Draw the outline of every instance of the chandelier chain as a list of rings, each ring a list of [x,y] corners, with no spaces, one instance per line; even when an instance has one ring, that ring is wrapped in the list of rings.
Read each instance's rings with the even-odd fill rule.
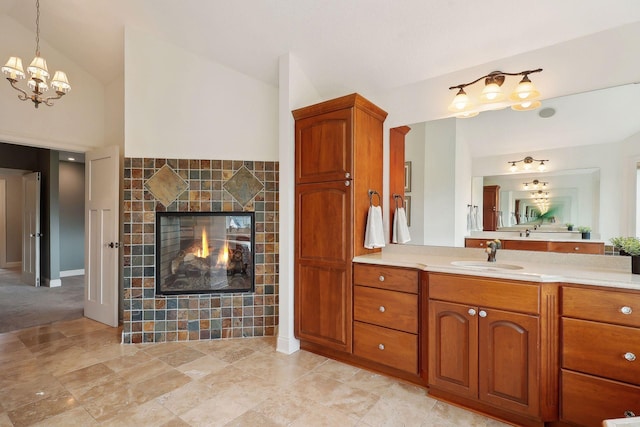
[[[38,57],[40,56],[40,50],[39,46],[40,36],[39,22],[40,18],[40,5],[39,0],[36,0],[36,49],[35,56]]]

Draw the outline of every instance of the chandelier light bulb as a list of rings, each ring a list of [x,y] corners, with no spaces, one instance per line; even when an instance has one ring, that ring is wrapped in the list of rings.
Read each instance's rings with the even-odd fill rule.
[[[22,59],[18,57],[10,57],[6,64],[2,68],[2,73],[9,75],[11,79],[24,79],[25,75],[22,63]]]

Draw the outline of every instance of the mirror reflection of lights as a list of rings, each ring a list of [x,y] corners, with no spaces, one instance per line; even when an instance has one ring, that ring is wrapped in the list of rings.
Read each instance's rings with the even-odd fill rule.
[[[543,182],[536,179],[535,179],[531,182],[526,182],[522,185],[524,185],[524,190],[528,190],[531,188],[535,190],[537,190],[540,186],[542,189],[546,189],[549,182]]]

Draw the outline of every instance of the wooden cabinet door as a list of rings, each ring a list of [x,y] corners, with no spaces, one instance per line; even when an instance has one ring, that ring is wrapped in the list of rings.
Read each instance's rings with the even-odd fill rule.
[[[351,187],[341,182],[296,185],[295,264],[295,313],[295,333],[298,338],[350,353],[352,349],[352,276],[351,272],[352,246],[350,238],[352,234],[351,207]]]
[[[537,316],[528,315],[498,310],[480,308],[479,313],[480,318],[479,325],[479,399],[504,409],[534,416],[539,416],[538,359],[538,352],[539,320]]]
[[[429,385],[466,397],[477,398],[478,388],[478,317],[469,313],[470,309],[476,309],[466,305],[430,300],[429,305],[429,331],[428,338],[429,342],[428,371]]]
[[[497,231],[497,224],[499,205],[499,192],[500,186],[496,185],[491,186],[484,186],[483,193],[483,231]]]
[[[352,109],[343,109],[303,119],[296,121],[295,130],[296,134],[295,141],[295,160],[296,184],[334,181],[347,179],[351,178],[352,172]]]

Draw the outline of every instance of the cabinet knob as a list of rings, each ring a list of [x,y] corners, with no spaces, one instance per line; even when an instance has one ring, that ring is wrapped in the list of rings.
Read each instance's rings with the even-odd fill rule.
[[[624,411],[624,417],[628,418],[635,417],[636,417],[636,415],[633,411],[629,410],[625,410],[627,411]]]
[[[628,315],[632,313],[633,311],[631,307],[627,306],[623,306],[620,310],[621,313],[625,315]]]
[[[487,317],[487,312],[483,310],[480,310],[479,312],[479,316],[483,318]]]
[[[380,306],[379,309],[380,312],[383,313],[386,311],[386,310],[384,306]]]
[[[476,314],[476,310],[472,308],[471,308],[468,310],[468,314],[471,316],[475,316]]]
[[[348,187],[350,186],[351,181],[347,180],[346,182],[345,180],[345,186]]]
[[[385,280],[385,277],[382,275],[379,276],[379,281],[382,282],[386,281]]]
[[[482,247],[484,246],[484,243],[480,243],[479,246]]]
[[[350,177],[351,179],[351,176],[349,172],[346,172],[345,174],[345,178],[349,179]]]
[[[575,251],[579,251],[581,249],[579,247],[575,247],[574,249]]]
[[[384,343],[383,345],[382,343],[378,345],[378,349],[381,350],[381,351],[385,349]]]
[[[631,352],[628,352],[624,354],[624,358],[628,361],[632,362],[636,360],[636,356],[635,354]]]

